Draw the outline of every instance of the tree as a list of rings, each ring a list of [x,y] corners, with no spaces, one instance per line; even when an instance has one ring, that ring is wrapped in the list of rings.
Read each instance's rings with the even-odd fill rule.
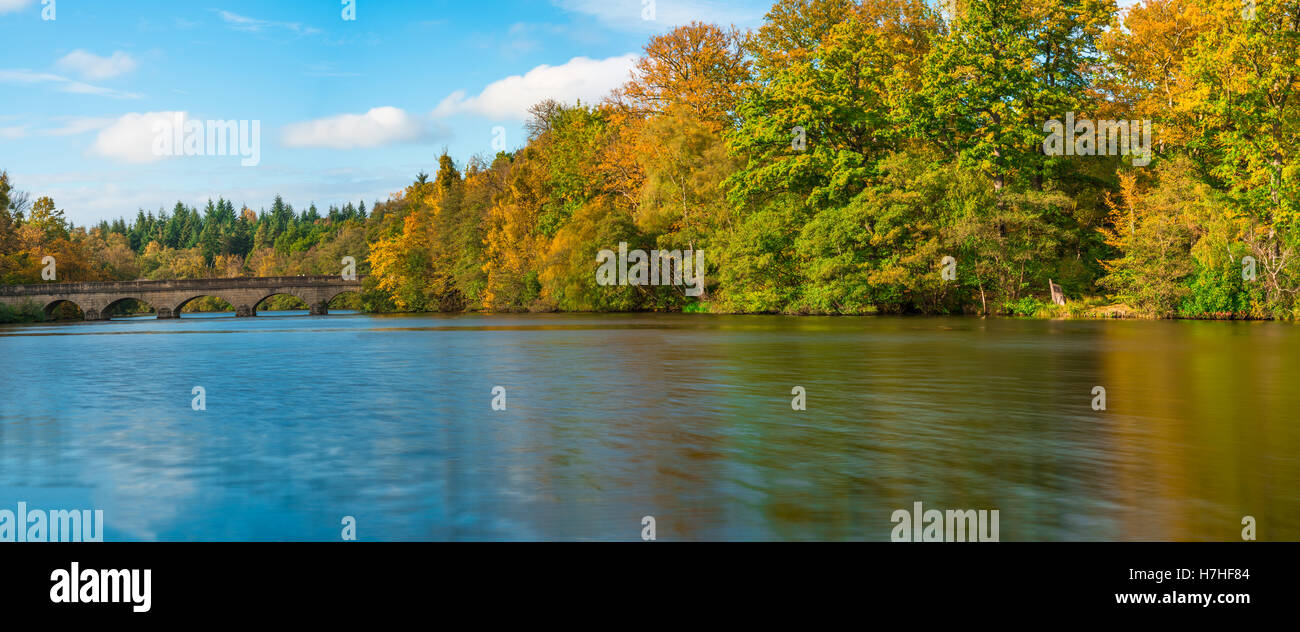
[[[1293,232],[1300,222],[1300,163],[1296,160],[1300,146],[1300,46],[1300,5],[1282,0],[1260,1],[1251,19],[1243,19],[1241,8],[1233,3],[1207,0],[1205,9],[1214,24],[1197,39],[1185,62],[1191,88],[1180,93],[1183,103],[1179,110],[1191,113],[1190,147],[1193,158],[1215,187],[1225,191],[1230,210],[1243,220],[1241,236],[1260,266],[1270,306],[1288,315],[1300,290],[1300,247]]]
[[[1102,228],[1106,243],[1122,254],[1103,263],[1107,273],[1099,282],[1102,286],[1114,290],[1119,298],[1140,311],[1163,316],[1173,315],[1190,292],[1185,281],[1194,273],[1193,259],[1188,255],[1196,238],[1196,224],[1190,212],[1193,205],[1202,203],[1209,193],[1203,186],[1199,187],[1188,177],[1187,164],[1183,162],[1163,169],[1159,184],[1150,190],[1143,189],[1134,174],[1122,174],[1120,194],[1106,200],[1110,209],[1109,226]]]
[[[63,210],[56,208],[53,200],[48,196],[39,198],[33,206],[30,217],[26,223],[38,230],[45,240],[50,241],[61,238],[67,239],[68,233],[68,227]]]
[[[1186,58],[1199,39],[1213,24],[1196,0],[1148,0],[1127,10],[1123,27],[1109,30],[1100,39],[1099,46],[1106,58],[1100,66],[1099,88],[1108,99],[1102,104],[1109,120],[1123,117],[1160,120],[1163,124],[1154,131],[1157,146],[1165,144],[1171,149],[1185,146],[1189,138],[1189,113],[1181,110],[1187,102],[1187,92],[1193,87],[1185,65]]]
[[[15,217],[10,211],[11,200],[10,195],[12,189],[7,172],[0,170],[0,254],[11,252],[13,247],[14,233],[22,217]]]
[[[749,63],[743,50],[744,36],[734,28],[725,30],[715,25],[694,22],[650,39],[637,63],[634,78],[613,96],[613,100],[627,106],[642,117],[666,111],[671,105],[682,108],[691,116],[720,128],[728,124],[733,118],[741,87],[749,78]]]
[[[656,246],[666,249],[709,249],[718,242],[713,237],[734,224],[734,215],[721,183],[736,169],[737,163],[729,153],[722,135],[708,123],[675,108],[669,112],[644,123],[641,133],[653,150],[639,154],[639,160],[645,179],[633,218],[641,233],[657,236]]]
[[[902,100],[918,83],[919,60],[924,58],[937,23],[933,13],[919,0],[870,0],[863,3],[812,1],[778,3],[751,44],[756,75],[739,108],[742,125],[728,136],[731,147],[745,162],[728,183],[736,205],[755,205],[779,192],[796,193],[816,209],[845,204],[875,180],[877,162],[906,143]]]

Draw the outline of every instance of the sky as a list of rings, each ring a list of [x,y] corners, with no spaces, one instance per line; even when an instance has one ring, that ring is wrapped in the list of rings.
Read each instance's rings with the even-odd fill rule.
[[[406,187],[421,170],[432,173],[444,147],[459,164],[475,155],[495,155],[494,140],[512,150],[522,146],[527,106],[543,99],[592,102],[627,80],[633,61],[650,35],[695,20],[755,27],[771,4],[766,0],[698,1],[656,0],[652,20],[643,19],[643,0],[461,1],[429,0],[185,0],[0,0],[0,169],[8,171],[15,188],[37,196],[48,195],[79,226],[171,207],[178,201],[197,206],[220,195],[259,211],[280,194],[298,209],[364,200],[368,205]],[[261,131],[257,164],[246,166],[253,155],[168,155],[156,147],[161,123],[174,123],[181,112],[183,121],[257,121]]]
[[[543,99],[594,102],[628,79],[633,62],[649,36],[695,20],[747,28],[759,25],[771,0],[652,0],[605,0],[114,0],[0,0],[0,170],[7,170],[16,189],[51,198],[73,223],[84,225],[171,207],[178,201],[197,207],[220,196],[260,211],[279,193],[298,209],[365,200],[368,205],[406,187],[420,170],[432,173],[444,148],[457,162],[523,146],[527,107]],[[169,149],[157,144],[168,124],[181,129],[190,121],[206,134],[208,121],[240,121],[260,129],[258,151],[232,155],[185,155],[182,142]]]

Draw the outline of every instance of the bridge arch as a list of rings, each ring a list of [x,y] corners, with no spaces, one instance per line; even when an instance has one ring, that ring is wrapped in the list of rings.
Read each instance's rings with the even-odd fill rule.
[[[87,320],[98,320],[99,317],[98,312],[93,309],[83,309],[81,305],[71,299],[57,298],[46,303],[43,308],[46,321],[55,319],[56,315],[60,313],[67,313],[70,319],[76,314],[80,314],[82,319]],[[67,310],[70,306],[71,310]]]
[[[360,309],[360,304],[361,290],[358,288],[343,288],[336,291],[331,290],[325,294],[326,298],[325,303],[331,309],[340,309],[345,310],[356,309]],[[336,300],[346,295],[351,295],[342,302]]]
[[[130,302],[133,301],[151,308],[156,312],[157,308],[148,300],[142,297],[136,296],[122,296],[122,297],[111,299],[100,312],[100,316],[105,320],[110,319],[114,316],[116,311],[125,306]]]
[[[240,314],[240,304],[216,293],[208,292],[196,293],[178,302],[172,307],[168,316],[163,316],[162,312],[162,308],[159,308],[159,318],[180,318],[184,308],[194,301],[205,298],[212,298],[217,299],[229,306],[231,308],[223,312],[210,312],[213,313],[227,313],[233,311],[236,316],[251,316],[251,307],[246,306],[244,309],[249,313]]]
[[[275,290],[259,299],[253,308],[253,313],[256,314],[262,311],[273,311],[266,306],[268,301],[279,296],[287,296],[296,299],[303,307],[295,307],[294,310],[305,310],[310,312],[311,308],[311,304],[310,297],[304,296],[304,293],[285,290]]]
[[[259,305],[271,297],[279,295],[287,295],[292,296],[306,304],[308,310],[311,315],[323,315],[328,314],[328,303],[326,297],[331,288],[313,287],[309,285],[285,284],[284,285],[272,286],[262,290],[256,295],[257,299],[250,304]]]

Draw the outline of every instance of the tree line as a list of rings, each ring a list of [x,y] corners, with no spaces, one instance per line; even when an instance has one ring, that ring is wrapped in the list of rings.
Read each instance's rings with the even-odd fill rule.
[[[1237,0],[1148,0],[1121,13],[1113,0],[987,0],[929,4],[922,0],[779,0],[753,31],[696,22],[650,38],[630,80],[598,103],[541,102],[532,107],[522,148],[458,164],[444,153],[433,176],[422,173],[406,188],[371,208],[294,211],[280,199],[261,214],[218,202],[81,229],[68,228],[47,198],[16,205],[0,197],[0,279],[32,283],[33,257],[56,251],[74,255],[69,279],[289,273],[337,274],[342,255],[362,261],[367,309],[408,311],[643,310],[826,314],[915,313],[1295,318],[1300,280],[1297,245],[1300,42],[1300,1],[1259,0],[1247,8]],[[704,251],[706,290],[696,297],[673,285],[598,285],[596,253],[624,243],[631,249]],[[1061,286],[1069,300],[1063,307],[1050,301],[1049,281]],[[1115,143],[1115,121],[1124,121],[1130,142]],[[1141,156],[1136,130],[1151,130]]]

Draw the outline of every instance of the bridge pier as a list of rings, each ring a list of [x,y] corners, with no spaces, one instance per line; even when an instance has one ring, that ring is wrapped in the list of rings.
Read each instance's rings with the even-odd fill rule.
[[[157,317],[159,320],[179,318],[179,314],[173,312],[172,308],[162,307],[156,308]]]
[[[236,317],[239,318],[255,317],[257,315],[255,309],[246,305],[242,305],[237,307],[236,308]]]
[[[328,315],[328,302],[324,301],[319,302],[313,303],[309,306],[310,310],[310,315]]]
[[[100,312],[92,308],[88,308],[83,311],[85,321],[103,321],[110,320],[110,317],[102,316]]]

